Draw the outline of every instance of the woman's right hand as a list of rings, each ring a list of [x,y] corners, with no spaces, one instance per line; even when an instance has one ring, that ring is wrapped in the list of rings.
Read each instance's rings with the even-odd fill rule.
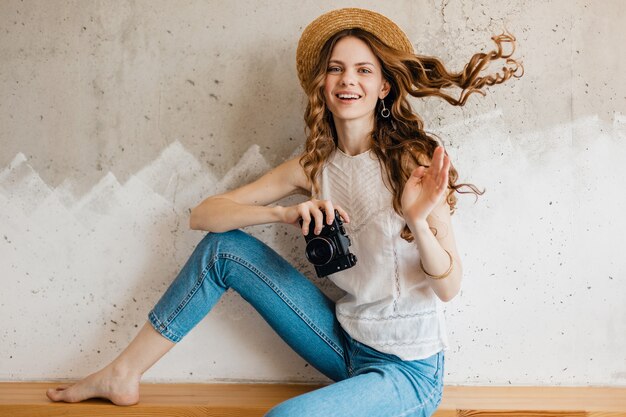
[[[303,235],[308,235],[310,220],[314,218],[315,227],[314,234],[318,234],[321,232],[324,219],[324,213],[332,213],[326,217],[326,223],[330,225],[334,219],[334,210],[337,210],[344,222],[349,223],[350,221],[348,214],[339,206],[333,205],[330,200],[323,200],[311,199],[311,200],[292,206],[285,207],[283,213],[283,222],[300,228],[299,219],[303,220],[301,228]]]

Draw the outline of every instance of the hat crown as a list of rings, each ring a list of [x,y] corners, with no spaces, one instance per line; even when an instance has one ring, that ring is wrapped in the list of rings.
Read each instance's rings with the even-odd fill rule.
[[[336,33],[349,29],[361,29],[370,33],[375,36],[387,46],[404,52],[413,53],[413,46],[406,35],[393,21],[379,13],[364,9],[356,8],[343,8],[330,11],[320,16],[310,23],[304,30],[299,41],[296,53],[296,65],[300,83],[304,87],[306,82],[319,58],[322,47]]]

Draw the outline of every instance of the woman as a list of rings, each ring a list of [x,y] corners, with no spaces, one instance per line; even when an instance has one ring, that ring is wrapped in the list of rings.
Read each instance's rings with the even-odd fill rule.
[[[454,105],[463,105],[470,94],[513,77],[520,65],[502,52],[502,43],[515,41],[509,34],[493,37],[498,49],[488,54],[475,54],[461,73],[450,73],[437,58],[417,56],[403,31],[383,15],[360,9],[339,9],[320,16],[304,30],[297,49],[297,73],[309,100],[305,116],[308,132],[304,154],[286,162],[246,186],[208,198],[191,211],[190,228],[211,232],[201,241],[187,263],[149,315],[149,320],[132,342],[110,365],[72,386],[47,390],[51,400],[73,402],[100,396],[122,406],[137,403],[140,376],[179,341],[209,312],[226,290],[231,287],[247,300],[297,353],[336,383],[291,399],[271,409],[269,416],[430,416],[442,399],[444,354],[448,342],[441,303],[453,299],[460,289],[462,268],[450,220],[456,199],[453,193],[464,187],[480,195],[472,184],[456,184],[457,173],[443,147],[423,130],[423,123],[408,104],[407,97],[439,96]],[[306,236],[312,222],[317,236],[325,223],[332,224],[335,209],[343,220],[358,261],[354,266],[328,276],[347,294],[335,304],[307,279],[267,246],[237,229],[251,225],[280,222],[297,225]],[[269,205],[296,192],[311,197],[307,202],[287,207]],[[502,74],[479,76],[480,71],[492,60],[507,59]],[[441,90],[454,85],[462,89],[458,100]]]

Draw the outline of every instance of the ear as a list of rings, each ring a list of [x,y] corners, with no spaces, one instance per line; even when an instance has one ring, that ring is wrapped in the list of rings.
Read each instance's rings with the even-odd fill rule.
[[[390,84],[387,80],[383,80],[383,82],[379,96],[380,99],[384,99],[389,93],[391,88]]]

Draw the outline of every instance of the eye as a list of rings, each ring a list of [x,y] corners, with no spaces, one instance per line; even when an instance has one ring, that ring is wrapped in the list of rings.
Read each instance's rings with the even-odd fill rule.
[[[336,72],[340,72],[341,70],[341,68],[337,66],[332,66],[328,68],[327,72],[331,72],[329,73]]]
[[[373,72],[368,68],[363,67],[365,68],[360,68],[359,71],[360,72],[368,74]]]

